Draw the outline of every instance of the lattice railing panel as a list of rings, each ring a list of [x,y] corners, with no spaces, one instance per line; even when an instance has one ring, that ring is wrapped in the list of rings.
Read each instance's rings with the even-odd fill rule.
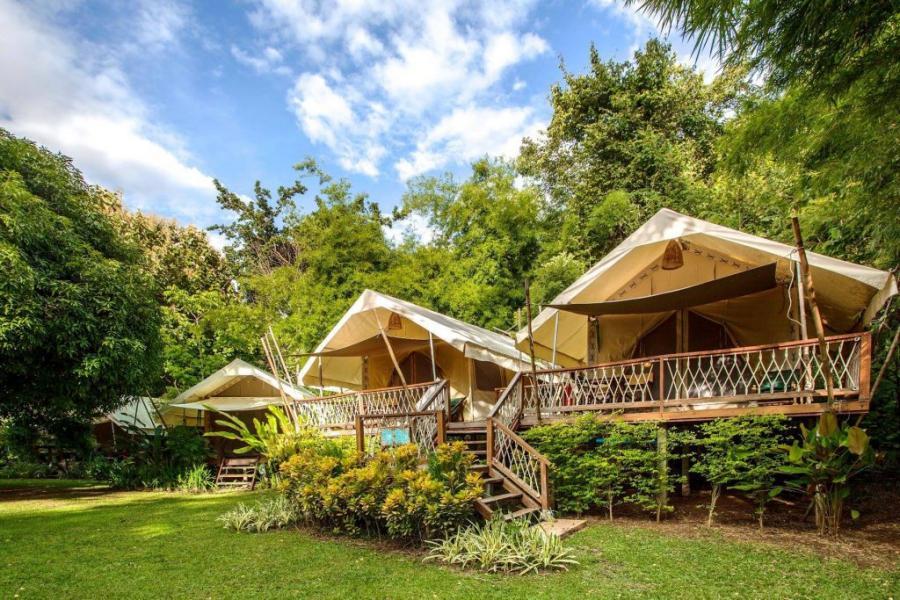
[[[521,416],[523,405],[523,385],[524,379],[522,373],[517,373],[507,387],[501,394],[497,402],[489,413],[490,417],[510,428],[514,429],[516,424]]]
[[[736,350],[707,356],[701,355],[672,356],[663,359],[667,382],[665,400],[672,400],[750,396],[793,392],[810,396],[820,393],[826,386],[822,363],[817,342],[802,345]],[[845,393],[859,392],[860,379],[860,338],[840,338],[826,341],[831,367],[834,391]]]
[[[536,412],[536,401],[540,401],[541,415],[552,415],[573,410],[580,406],[597,408],[598,405],[640,402],[646,402],[654,399],[653,385],[658,372],[657,363],[652,361],[640,362],[591,367],[575,370],[553,371],[538,373],[536,386],[531,383],[531,377],[525,389],[527,395],[525,405],[529,413]]]
[[[496,428],[494,432],[494,459],[513,473],[525,484],[531,488],[539,496],[541,487],[540,482],[540,462],[533,457],[528,451],[516,442],[514,438],[501,428]]]
[[[417,404],[425,393],[435,384],[426,383],[408,386],[339,394],[295,402],[296,413],[308,424],[321,428],[352,427],[358,414],[380,414],[400,412],[415,412]]]
[[[355,395],[343,394],[296,402],[294,406],[298,417],[309,425],[322,428],[335,427],[349,427],[353,423],[358,412],[358,402]]]

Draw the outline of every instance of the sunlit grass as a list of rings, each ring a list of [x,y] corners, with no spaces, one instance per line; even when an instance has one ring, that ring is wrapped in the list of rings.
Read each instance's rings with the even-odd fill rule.
[[[387,550],[377,544],[344,539],[330,539],[294,530],[259,534],[237,534],[224,530],[214,517],[253,495],[245,493],[194,496],[148,492],[107,492],[97,496],[98,489],[81,483],[69,488],[57,483],[53,488],[39,488],[57,496],[9,500],[8,490],[0,490],[0,598],[30,598],[171,597],[186,598],[306,597],[323,598],[721,598],[883,598],[900,595],[898,572],[862,568],[810,554],[726,541],[713,534],[699,539],[680,539],[652,529],[598,523],[567,539],[580,563],[572,572],[521,577],[462,572],[423,562],[416,553]]]

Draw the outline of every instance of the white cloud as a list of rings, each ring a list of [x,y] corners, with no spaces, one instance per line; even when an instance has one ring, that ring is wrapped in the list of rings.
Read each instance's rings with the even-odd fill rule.
[[[383,231],[388,240],[395,244],[399,244],[403,242],[405,238],[411,237],[424,244],[428,244],[434,239],[436,231],[430,226],[427,218],[421,214],[413,213],[394,223],[392,227],[384,226]]]
[[[137,20],[134,29],[134,37],[141,51],[153,50],[157,51],[176,44],[183,29],[189,24],[189,11],[185,6],[174,0],[143,0],[138,3]]]
[[[143,103],[136,97],[118,66],[108,58],[106,52],[94,53],[91,47],[78,46],[66,38],[64,32],[38,22],[28,10],[16,4],[0,0],[0,22],[4,22],[4,35],[0,37],[0,126],[70,156],[91,181],[122,191],[129,206],[157,212],[164,206],[170,213],[195,222],[206,219],[215,211],[214,190],[210,177],[190,164],[190,158],[178,136],[155,124]]]
[[[259,55],[253,55],[243,50],[236,45],[232,44],[230,50],[233,57],[240,63],[251,68],[258,73],[273,73],[288,76],[292,74],[290,68],[283,64],[284,60],[282,53],[278,50],[270,46],[265,47]]]
[[[395,168],[401,179],[406,180],[417,175],[452,164],[474,160],[486,154],[511,158],[517,154],[522,137],[535,134],[546,124],[528,107],[504,108],[490,108],[471,106],[464,108],[458,108],[438,122],[417,145],[411,155],[396,162]]]
[[[504,0],[487,5],[471,0],[420,3],[412,0],[387,0],[379,4],[342,0],[326,7],[312,3],[283,0],[258,0],[250,19],[268,40],[274,30],[286,49],[300,50],[308,63],[307,71],[298,76],[287,100],[302,130],[311,140],[329,147],[344,168],[372,176],[380,174],[385,156],[410,153],[395,170],[404,173],[419,172],[494,151],[499,146],[505,146],[511,133],[506,120],[497,125],[505,136],[502,144],[486,136],[471,135],[466,138],[474,145],[455,157],[444,153],[457,150],[449,138],[438,141],[439,127],[450,115],[494,110],[502,116],[530,114],[531,108],[508,105],[500,85],[517,65],[550,52],[549,44],[535,31],[526,31],[525,22],[534,3],[530,0]],[[520,135],[531,123],[520,119]],[[425,131],[431,141],[420,140]]]

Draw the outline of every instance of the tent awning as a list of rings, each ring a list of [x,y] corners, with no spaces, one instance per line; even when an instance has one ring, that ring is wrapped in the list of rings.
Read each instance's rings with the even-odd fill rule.
[[[591,303],[555,304],[546,305],[551,308],[588,316],[656,313],[693,307],[756,293],[776,287],[776,262],[729,276],[663,293],[623,300]]]

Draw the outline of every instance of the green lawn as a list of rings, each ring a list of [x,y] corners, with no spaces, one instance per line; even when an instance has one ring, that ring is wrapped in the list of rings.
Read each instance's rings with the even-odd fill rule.
[[[900,596],[900,573],[858,567],[806,553],[790,553],[765,546],[728,542],[712,534],[702,539],[681,539],[646,528],[596,524],[569,538],[581,564],[568,573],[519,577],[465,573],[423,562],[416,557],[344,539],[324,540],[294,530],[262,534],[235,534],[222,529],[214,517],[253,494],[188,496],[163,493],[105,493],[82,482],[55,484],[36,499],[17,496],[0,480],[0,598],[176,597],[181,598],[267,597],[364,598],[688,598],[883,598]]]

